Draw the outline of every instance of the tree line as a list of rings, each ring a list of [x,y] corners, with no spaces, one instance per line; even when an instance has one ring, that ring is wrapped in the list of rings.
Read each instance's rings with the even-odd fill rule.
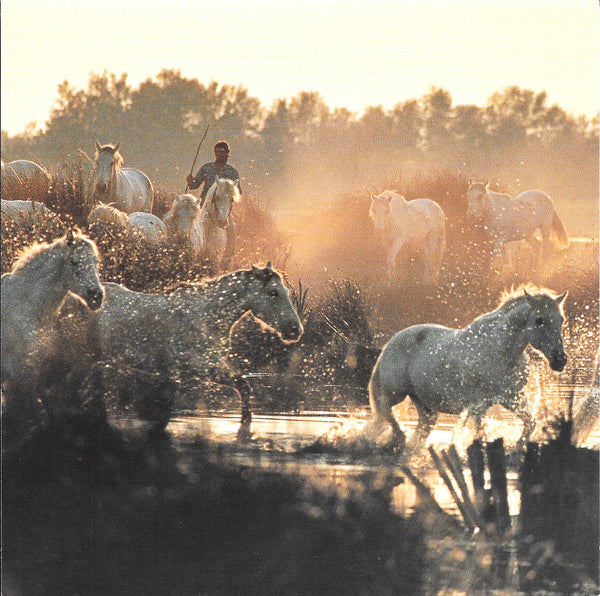
[[[547,94],[513,86],[492,94],[486,106],[454,105],[449,91],[435,87],[422,97],[399,102],[391,109],[371,105],[360,116],[344,108],[330,109],[318,92],[304,91],[289,99],[278,99],[267,109],[242,86],[223,85],[213,81],[206,85],[196,79],[183,77],[179,71],[166,69],[132,88],[125,74],[91,74],[87,89],[76,89],[66,80],[58,86],[58,96],[44,130],[29,129],[11,137],[2,130],[2,155],[5,160],[29,158],[50,167],[76,157],[81,149],[91,156],[95,142],[119,142],[127,164],[145,171],[156,185],[182,192],[200,138],[208,125],[210,130],[197,163],[212,159],[212,146],[218,139],[228,139],[232,147],[232,162],[240,171],[245,182],[244,192],[280,202],[290,195],[306,194],[309,198],[354,191],[376,191],[415,172],[446,169],[502,181],[515,191],[534,186],[563,193],[565,198],[598,198],[598,118],[576,117],[565,112],[560,106],[547,104]]]

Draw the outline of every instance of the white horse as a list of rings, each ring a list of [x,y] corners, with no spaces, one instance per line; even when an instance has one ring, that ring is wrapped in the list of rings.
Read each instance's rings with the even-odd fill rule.
[[[182,195],[178,195],[174,200],[170,210],[163,218],[167,236],[171,241],[179,244],[197,260],[204,255],[206,244],[204,231],[202,223],[202,210],[199,199],[191,194],[187,193]]]
[[[538,190],[525,191],[512,198],[508,195],[488,190],[488,183],[478,183],[469,178],[468,182],[469,186],[467,193],[468,206],[466,215],[468,220],[478,222],[484,226],[493,242],[493,257],[504,255],[504,246],[507,242],[526,240],[534,249],[539,259],[540,243],[535,234],[539,229],[542,240],[542,256],[547,259],[550,255],[550,247],[565,248],[569,245],[569,238],[563,223],[557,213],[552,200],[547,194]]]
[[[74,296],[92,310],[98,310],[103,303],[104,291],[98,276],[98,252],[94,243],[83,235],[69,231],[65,236],[49,244],[34,244],[23,251],[10,272],[3,275],[1,281],[1,360],[2,382],[7,412],[25,420],[36,419],[37,382],[40,363],[44,356],[44,332],[49,331],[65,298],[69,295]]]
[[[251,389],[246,380],[230,366],[227,360],[231,328],[243,316],[249,312],[266,326],[277,332],[284,341],[296,342],[303,332],[303,326],[291,302],[289,293],[280,274],[268,263],[266,267],[241,270],[197,284],[185,284],[166,294],[149,294],[132,291],[120,285],[111,283],[105,284],[106,297],[103,308],[95,315],[78,308],[76,304],[66,303],[63,312],[65,321],[74,323],[77,316],[87,318],[91,334],[97,334],[102,361],[113,362],[119,370],[135,371],[150,378],[158,373],[174,379],[199,378],[235,388],[241,396],[242,412],[240,438],[248,437],[251,422],[250,399]],[[168,399],[159,404],[148,404],[149,401],[161,399],[158,391],[153,391],[150,396],[117,396],[117,400],[133,399],[132,408],[156,430],[164,428],[170,419],[172,404]],[[107,384],[116,376],[110,371]],[[129,391],[128,387],[120,390],[123,395]]]
[[[380,194],[372,197],[369,213],[377,232],[381,233],[391,244],[387,258],[387,277],[393,279],[396,268],[396,258],[401,251],[409,250],[421,257],[423,262],[422,275],[422,282],[436,283],[439,277],[445,250],[445,218],[443,210],[436,202],[425,198],[408,201],[400,194],[391,190],[385,190]]]
[[[240,201],[241,197],[238,186],[238,180],[233,181],[225,178],[217,178],[208,191],[202,209],[202,225],[205,237],[208,260],[213,271],[221,271],[228,268],[234,252],[235,242],[235,227],[231,213],[233,204]]]
[[[52,183],[50,175],[46,169],[34,162],[27,160],[16,160],[6,163],[1,160],[1,195],[3,200],[23,200],[44,201]]]
[[[158,245],[165,241],[167,237],[167,229],[163,221],[157,216],[153,214],[145,212],[133,212],[128,215],[128,222],[131,229],[136,232],[142,235],[148,243]]]
[[[87,220],[88,228],[100,224],[110,224],[124,230],[128,228],[129,222],[128,214],[112,205],[108,205],[101,202],[98,205],[94,206],[88,215]]]
[[[120,210],[130,213],[137,211],[151,212],[153,205],[153,188],[150,179],[141,171],[130,168],[123,168],[123,159],[119,151],[119,144],[110,144],[102,145],[96,141],[95,166],[95,178],[92,202],[114,203]]]
[[[165,241],[167,236],[167,230],[163,221],[155,215],[147,212],[135,212],[128,214],[113,206],[100,203],[93,208],[90,212],[87,219],[87,224],[90,229],[99,224],[110,224],[125,233],[132,233],[140,235],[148,244],[159,244]]]
[[[58,215],[47,207],[42,203],[37,201],[16,199],[14,200],[7,200],[1,199],[1,205],[0,209],[2,218],[13,222],[19,225],[30,223],[31,224],[42,224],[50,219],[59,219]]]
[[[507,296],[496,310],[481,316],[463,329],[451,329],[440,325],[428,324],[415,325],[396,333],[384,347],[374,367],[368,387],[372,414],[377,427],[386,422],[391,425],[399,446],[403,447],[405,438],[390,409],[409,395],[418,412],[418,425],[411,440],[411,448],[417,451],[423,446],[440,413],[459,414],[464,411],[473,417],[480,432],[482,417],[492,405],[498,404],[514,412],[524,423],[522,440],[527,440],[535,425],[522,391],[528,380],[528,360],[524,350],[530,345],[544,354],[553,370],[560,371],[564,368],[567,358],[563,348],[562,329],[564,318],[562,305],[567,293],[557,297],[548,290],[532,295],[521,289],[521,295]]]

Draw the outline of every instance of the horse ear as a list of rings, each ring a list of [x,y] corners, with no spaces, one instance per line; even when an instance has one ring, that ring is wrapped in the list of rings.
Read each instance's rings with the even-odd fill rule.
[[[119,150],[120,144],[121,143],[118,143],[114,146],[114,150],[115,152]]]
[[[260,268],[253,264],[252,267],[252,271],[253,275],[262,280],[266,283],[267,280],[271,278],[274,274],[274,269],[273,271],[271,262],[268,262],[266,268]]]
[[[536,297],[528,293],[526,289],[524,287],[524,294],[527,300],[527,302],[531,305],[529,306],[535,307],[536,305]]]
[[[473,181],[471,177],[469,177],[467,181],[469,186],[469,187],[473,186]]]
[[[564,301],[566,298],[568,294],[568,290],[561,295],[559,296],[555,299],[556,304],[560,306]]]
[[[484,185],[483,185],[486,190],[487,190],[487,189],[489,185],[489,180],[485,182]]]
[[[69,247],[70,246],[74,243],[75,239],[74,233],[72,228],[67,229],[66,238],[66,243]]]
[[[101,147],[101,145],[96,139],[95,142],[95,146],[96,150],[100,151]]]
[[[234,185],[238,187],[239,187],[239,179],[235,179],[237,180],[234,180]]]

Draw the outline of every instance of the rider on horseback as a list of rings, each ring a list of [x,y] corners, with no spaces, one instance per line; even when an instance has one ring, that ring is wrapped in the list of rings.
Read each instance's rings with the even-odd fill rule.
[[[200,195],[200,201],[202,207],[208,191],[217,180],[219,178],[224,178],[232,180],[236,182],[240,195],[242,194],[239,171],[227,163],[230,156],[230,148],[227,141],[221,140],[214,145],[215,161],[203,164],[194,177],[190,172],[185,179],[190,190],[198,189],[202,183],[204,185]],[[230,215],[227,227],[227,247],[225,253],[226,257],[225,262],[229,262],[233,255],[235,242],[235,225],[232,216]]]
[[[202,206],[209,189],[218,178],[225,178],[238,181],[238,190],[242,195],[242,189],[239,182],[240,176],[238,171],[227,162],[230,156],[230,148],[227,141],[218,141],[214,147],[215,161],[204,163],[195,175],[188,174],[186,179],[189,189],[193,190],[199,188],[201,184],[204,184],[200,196]]]

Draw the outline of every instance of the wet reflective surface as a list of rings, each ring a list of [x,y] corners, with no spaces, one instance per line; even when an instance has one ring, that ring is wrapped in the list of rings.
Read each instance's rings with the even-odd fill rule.
[[[176,448],[183,453],[193,450],[194,441],[203,438],[224,446],[218,456],[233,465],[299,474],[320,488],[335,487],[344,491],[377,487],[390,482],[395,485],[392,490],[392,504],[395,511],[405,515],[411,513],[416,501],[416,489],[401,471],[400,464],[406,464],[407,460],[395,455],[365,454],[358,456],[354,453],[310,453],[302,450],[326,434],[337,431],[343,433],[351,429],[359,434],[368,417],[356,417],[345,414],[319,413],[308,413],[301,415],[254,415],[252,424],[253,440],[249,445],[240,445],[235,441],[240,419],[237,415],[205,416],[189,416],[174,418],[168,426]],[[452,515],[460,515],[450,493],[427,454],[417,458],[412,458],[408,463],[418,477],[428,486],[439,505]],[[451,442],[454,423],[449,416],[447,421],[439,422],[428,441],[439,451]],[[516,471],[508,471],[509,510],[512,517],[518,515],[520,502]],[[404,425],[408,433],[414,429],[415,422]],[[470,485],[470,474],[465,464],[464,469],[468,485]]]

